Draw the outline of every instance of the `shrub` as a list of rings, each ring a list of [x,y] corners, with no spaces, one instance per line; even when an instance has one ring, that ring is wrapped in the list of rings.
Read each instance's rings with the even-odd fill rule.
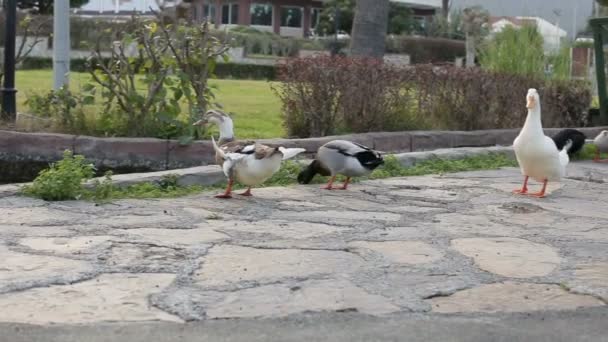
[[[428,127],[435,129],[468,130],[511,128],[521,127],[527,114],[524,98],[529,88],[537,88],[541,96],[543,107],[543,123],[545,127],[561,127],[584,126],[588,123],[587,113],[591,100],[591,89],[589,83],[578,81],[563,81],[487,72],[477,68],[440,67],[429,65],[398,67],[371,60],[323,57],[292,59],[280,67],[279,79],[283,82],[273,88],[282,101],[284,123],[290,136],[304,137],[330,135],[335,133],[350,132],[389,131]]]
[[[291,60],[280,66],[279,76],[283,83],[273,88],[283,102],[284,122],[290,136],[321,136],[344,132],[362,132],[406,129],[415,127],[415,119],[412,115],[411,87],[401,80],[402,75],[397,68],[372,59],[355,59],[340,57],[319,56]]]
[[[198,26],[168,26],[161,21],[134,17],[128,26],[133,28],[119,34],[121,40],[115,43],[110,58],[104,58],[99,43],[95,49],[88,69],[93,81],[83,89],[93,94],[100,93],[103,102],[105,121],[116,123],[126,129],[121,133],[131,136],[153,136],[161,138],[176,138],[185,143],[196,137],[199,133],[192,125],[198,115],[205,112],[208,106],[214,103],[214,92],[207,80],[212,77],[218,58],[224,58],[228,47],[210,34],[209,23],[205,22]],[[180,115],[182,111],[180,102],[183,98],[187,104],[186,117]],[[142,71],[140,80],[145,84],[144,92],[139,88],[136,77]],[[137,52],[133,58],[126,50],[133,46]]]
[[[217,78],[224,79],[243,79],[266,80],[275,80],[277,77],[276,67],[273,65],[247,64],[233,63],[225,63],[221,62],[216,64],[214,73]],[[22,70],[52,69],[53,63],[51,58],[41,57],[27,57],[22,62],[20,68]],[[70,70],[76,72],[88,72],[89,68],[98,64],[87,59],[75,58],[70,60]],[[99,62],[108,64],[109,58],[104,58]],[[145,70],[139,67],[139,74],[143,74]]]
[[[48,201],[69,200],[79,199],[84,193],[83,182],[90,179],[94,176],[94,166],[86,162],[83,156],[79,155],[74,156],[71,151],[66,150],[63,155],[63,159],[51,165],[49,169],[43,170],[33,182],[31,185],[23,187],[22,192],[27,195],[43,199]]]
[[[527,114],[523,100],[529,88],[537,88],[540,94],[543,107],[543,126],[548,127],[560,127],[585,126],[588,122],[586,114],[591,102],[591,91],[589,83],[577,81],[553,81],[507,74],[486,72],[477,68],[435,67],[427,65],[421,65],[411,69],[417,87],[419,115],[432,123],[433,127],[441,129],[470,130],[508,128],[519,128],[523,123]]]
[[[266,80],[271,81],[277,79],[277,68],[273,65],[240,64],[234,63],[218,63],[215,68],[215,77],[222,79],[243,79]]]
[[[93,103],[93,98],[89,96],[72,93],[66,88],[63,87],[56,91],[52,90],[44,94],[29,94],[26,103],[31,113],[41,117],[52,119],[56,126],[67,133],[73,133],[84,134],[89,132],[86,120],[83,106],[88,103]]]

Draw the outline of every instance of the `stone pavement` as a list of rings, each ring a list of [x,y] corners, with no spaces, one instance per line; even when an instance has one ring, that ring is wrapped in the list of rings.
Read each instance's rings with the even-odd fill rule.
[[[544,200],[515,196],[510,193],[523,180],[516,169],[367,181],[353,185],[350,191],[325,192],[314,186],[254,189],[256,197],[217,201],[208,193],[186,198],[154,200],[127,200],[101,205],[80,201],[52,203],[16,196],[0,197],[0,323],[66,326],[105,324],[177,323],[221,319],[259,320],[270,319],[295,320],[318,314],[366,317],[370,320],[394,319],[408,315],[433,319],[512,317],[519,314],[558,313],[564,315],[591,312],[606,319],[608,286],[608,165],[585,163],[571,164],[568,179],[561,184],[550,184],[551,195]]]

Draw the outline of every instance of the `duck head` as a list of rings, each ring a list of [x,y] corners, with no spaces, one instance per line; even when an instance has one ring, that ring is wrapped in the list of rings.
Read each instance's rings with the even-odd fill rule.
[[[220,133],[220,141],[229,139],[233,139],[233,122],[229,115],[222,111],[216,109],[212,109],[207,111],[202,118],[193,124],[195,126],[205,126],[209,124],[214,124],[218,126]]]
[[[534,111],[539,111],[540,109],[540,98],[538,93],[536,89],[530,88],[527,94],[527,102],[526,106],[529,110]]]

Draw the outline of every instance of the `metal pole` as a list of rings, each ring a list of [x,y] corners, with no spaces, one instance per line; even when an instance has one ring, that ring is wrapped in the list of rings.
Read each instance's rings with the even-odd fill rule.
[[[69,0],[58,0],[54,2],[54,19],[53,42],[53,63],[54,81],[53,85],[55,90],[57,90],[64,86],[68,87],[69,81],[70,51],[69,6]]]
[[[604,29],[601,23],[595,23],[592,18],[591,24],[593,28],[594,34],[595,56],[598,94],[600,105],[600,120],[601,124],[608,124],[608,113],[607,109],[608,105],[608,101],[606,85],[605,62],[603,44],[604,46],[603,35],[603,31]]]
[[[16,13],[17,4],[16,0],[8,0],[4,2],[6,16],[5,39],[4,62],[4,83],[1,90],[2,94],[2,113],[0,113],[2,119],[13,122],[16,120],[16,94],[17,90],[15,88],[15,57],[16,35],[16,21],[17,11]]]

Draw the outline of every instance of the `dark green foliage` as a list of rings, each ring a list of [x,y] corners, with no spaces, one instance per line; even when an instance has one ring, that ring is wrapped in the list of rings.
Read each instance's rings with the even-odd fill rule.
[[[22,192],[27,195],[50,201],[65,200],[73,200],[82,198],[85,192],[83,182],[91,179],[94,175],[94,166],[86,161],[83,156],[78,155],[74,156],[72,152],[66,150],[63,155],[63,159],[51,165],[49,169],[43,170],[31,185],[23,187]]]
[[[220,79],[241,79],[264,80],[276,80],[276,67],[272,65],[244,64],[228,63],[217,63],[214,72],[215,76]],[[52,69],[52,59],[40,57],[27,57],[22,63],[20,69],[23,70]],[[88,72],[87,59],[72,59],[70,62],[70,70],[76,72]],[[143,74],[144,70],[141,68],[139,74]],[[108,59],[106,58],[102,61],[107,63]]]

